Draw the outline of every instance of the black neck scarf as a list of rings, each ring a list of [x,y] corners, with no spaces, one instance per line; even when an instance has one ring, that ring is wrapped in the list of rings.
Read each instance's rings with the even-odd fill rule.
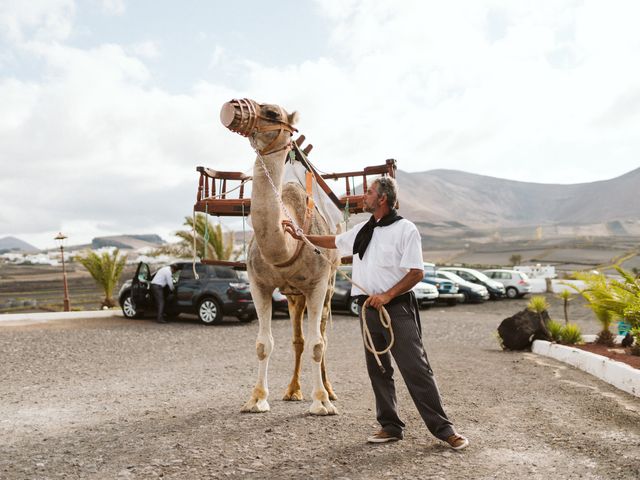
[[[392,209],[389,213],[380,219],[377,223],[373,214],[369,220],[360,230],[357,234],[354,242],[353,251],[353,255],[358,254],[361,260],[362,259],[371,240],[376,227],[384,227],[392,224],[404,218],[398,215],[396,210]]]

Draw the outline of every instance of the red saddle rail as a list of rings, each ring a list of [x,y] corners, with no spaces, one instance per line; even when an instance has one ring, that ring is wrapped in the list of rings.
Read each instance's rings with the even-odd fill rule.
[[[303,134],[295,140],[294,154],[297,160],[302,162],[308,170],[312,172],[318,184],[340,210],[348,209],[350,214],[362,213],[364,209],[364,194],[369,186],[367,177],[375,175],[387,175],[395,178],[397,166],[395,159],[387,159],[385,164],[365,167],[364,170],[339,173],[330,173],[320,174],[306,157],[313,147],[310,143],[304,149],[300,148],[306,139]],[[244,198],[244,184],[252,179],[251,176],[238,172],[219,171],[200,166],[196,169],[200,174],[195,205],[193,210],[218,216],[241,216],[250,214],[251,198]],[[345,195],[338,198],[325,180],[345,180]],[[357,194],[354,187],[357,180],[362,186],[362,193]]]

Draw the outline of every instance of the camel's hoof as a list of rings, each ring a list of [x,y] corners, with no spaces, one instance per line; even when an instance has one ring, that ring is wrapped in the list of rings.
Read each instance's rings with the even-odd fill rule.
[[[304,400],[303,394],[300,390],[296,390],[292,392],[286,391],[283,397],[284,402],[285,401],[300,401]]]
[[[338,400],[338,398],[336,394],[332,391],[328,391],[328,395],[329,399],[333,401]]]
[[[311,406],[309,411],[312,415],[323,416],[330,415],[334,415],[338,414],[337,408],[329,401],[323,401],[325,402],[318,401],[314,401]]]
[[[270,410],[270,406],[266,400],[257,400],[251,399],[242,407],[241,412],[244,413],[261,413],[266,412]]]
[[[339,413],[337,407],[336,407],[329,401],[325,401],[327,402],[323,402],[323,404],[328,412],[328,415],[336,415]]]

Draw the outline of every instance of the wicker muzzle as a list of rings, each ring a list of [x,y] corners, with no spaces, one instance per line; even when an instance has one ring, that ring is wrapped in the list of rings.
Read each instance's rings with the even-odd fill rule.
[[[258,120],[258,112],[257,103],[250,99],[235,99],[223,104],[220,113],[220,119],[223,125],[232,131],[238,133],[243,136],[247,137],[253,133],[256,128]]]

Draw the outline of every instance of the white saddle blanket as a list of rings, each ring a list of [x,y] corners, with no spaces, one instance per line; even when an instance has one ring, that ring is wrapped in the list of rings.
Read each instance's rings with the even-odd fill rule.
[[[320,214],[325,220],[329,226],[332,234],[340,233],[344,231],[344,219],[343,214],[339,208],[335,205],[323,189],[314,181],[312,185],[312,192],[314,201],[317,209]],[[283,183],[287,183],[291,182],[299,184],[306,189],[306,170],[303,164],[297,161],[286,163],[283,178]]]

